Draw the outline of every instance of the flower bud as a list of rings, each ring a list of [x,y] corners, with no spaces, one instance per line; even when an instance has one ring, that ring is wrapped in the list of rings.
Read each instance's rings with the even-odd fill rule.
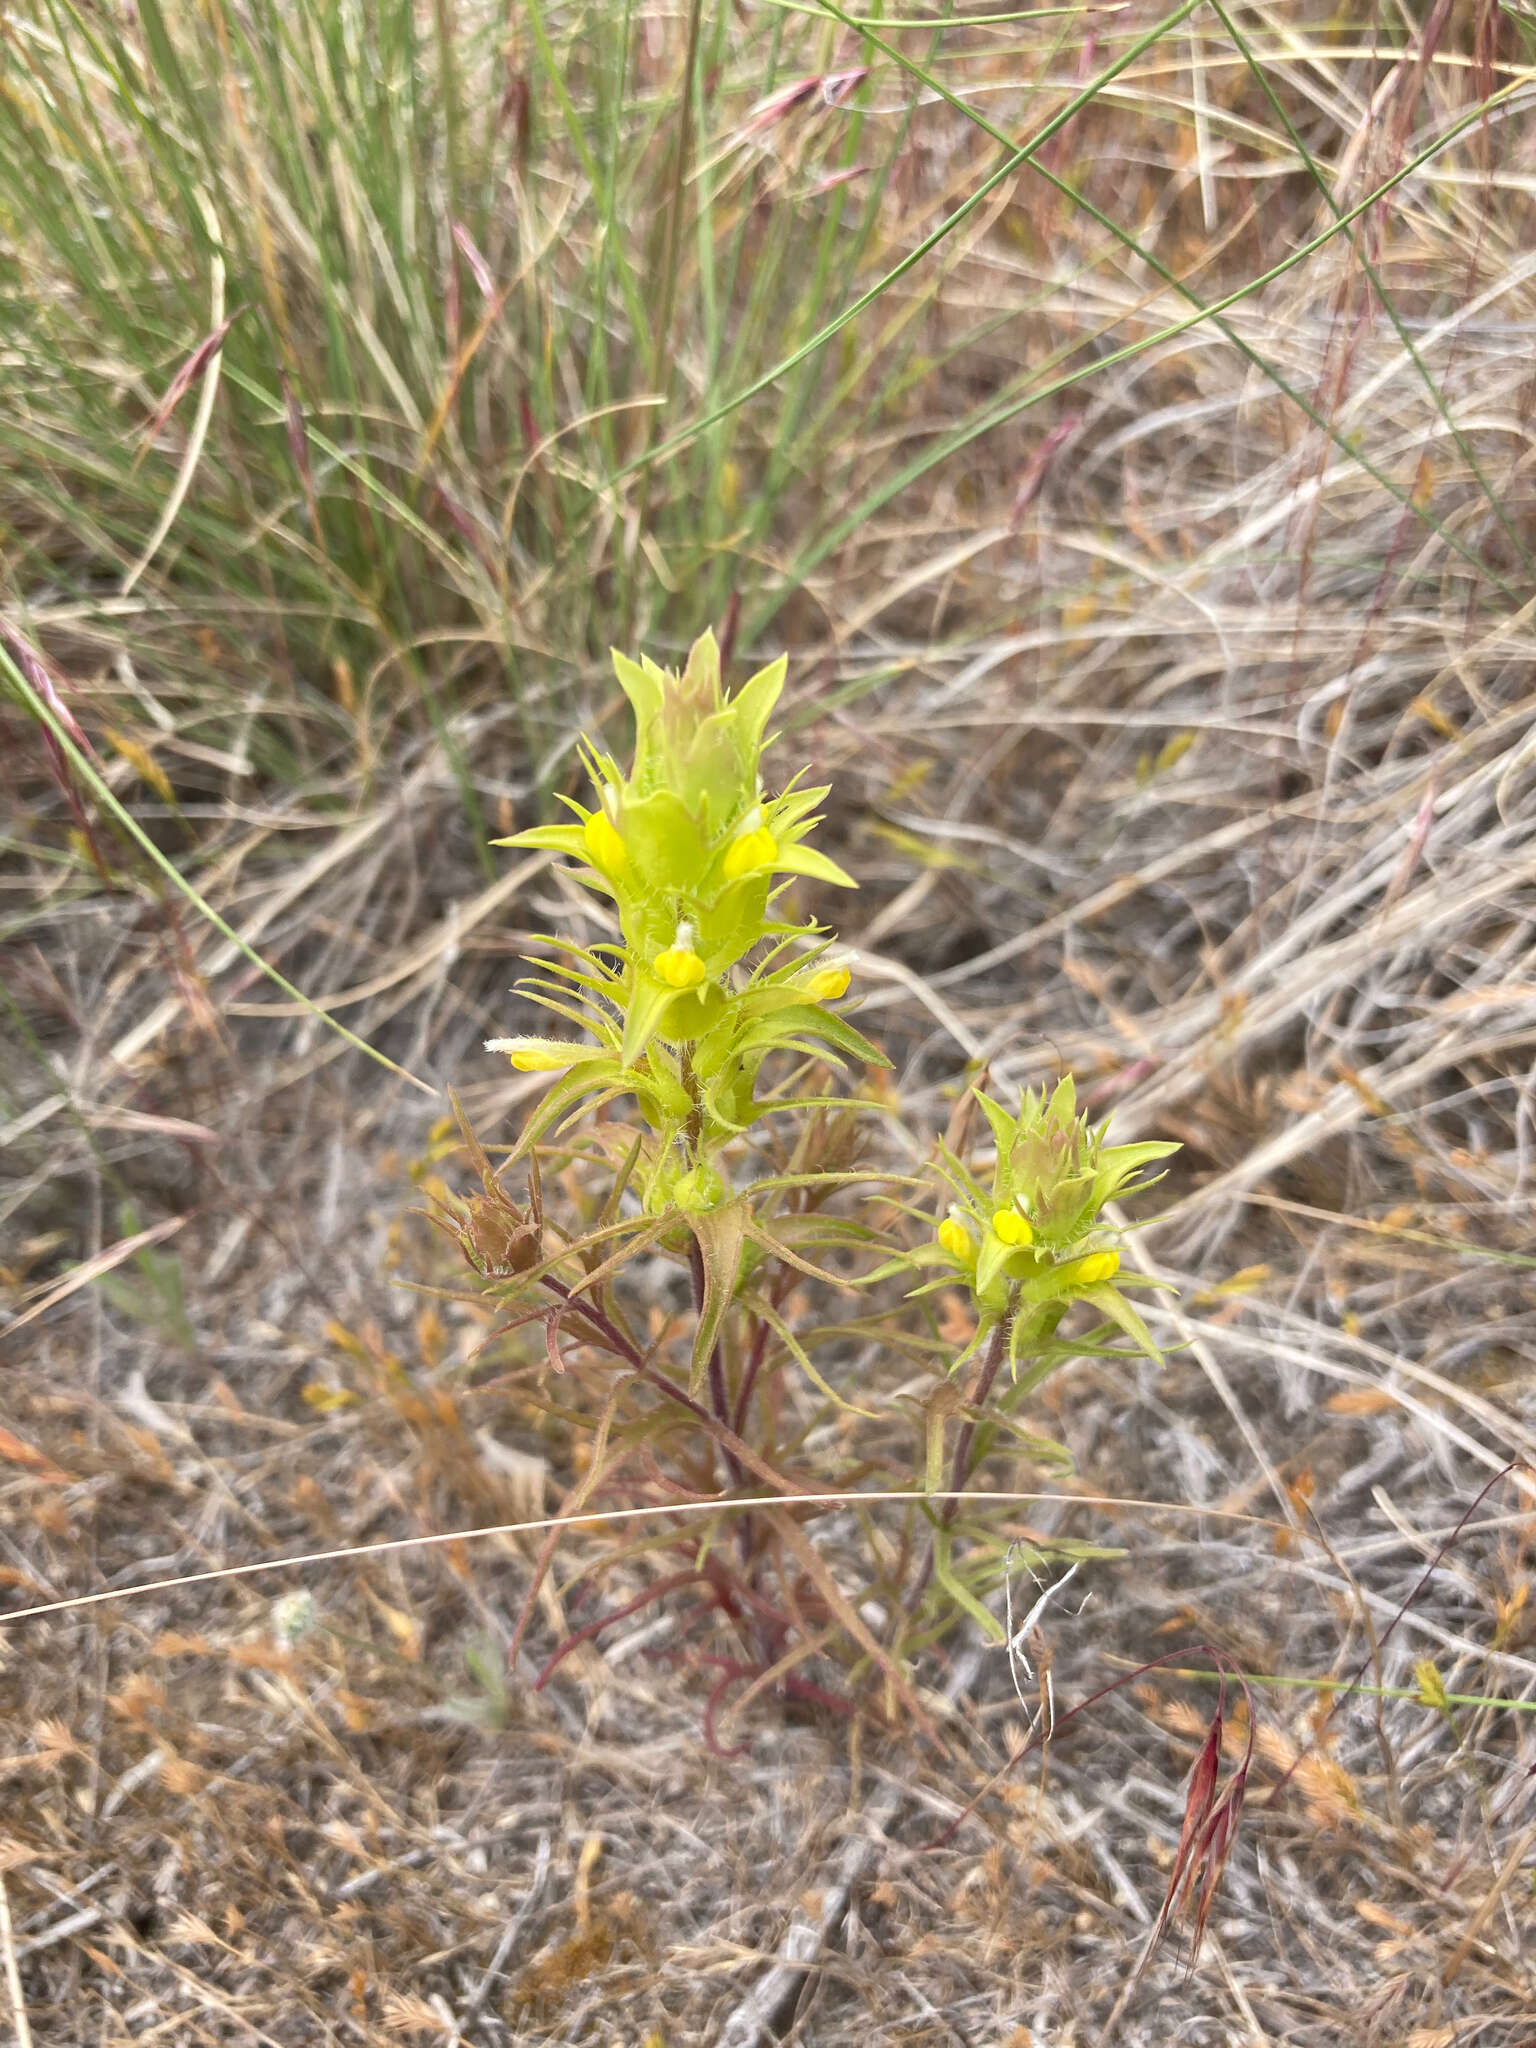
[[[809,978],[806,984],[806,992],[817,1002],[826,1002],[838,999],[847,992],[851,978],[848,968],[836,965],[829,965],[817,969]]]
[[[719,1206],[726,1192],[725,1184],[719,1172],[707,1163],[701,1162],[679,1177],[672,1190],[672,1203],[686,1213],[704,1213]]]

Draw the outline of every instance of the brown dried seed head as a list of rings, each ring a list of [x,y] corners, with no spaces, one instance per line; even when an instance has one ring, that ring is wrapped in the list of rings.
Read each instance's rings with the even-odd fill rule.
[[[465,1200],[459,1238],[467,1258],[483,1272],[497,1277],[526,1272],[536,1265],[541,1255],[541,1233],[530,1224],[529,1218],[504,1196],[480,1195]]]

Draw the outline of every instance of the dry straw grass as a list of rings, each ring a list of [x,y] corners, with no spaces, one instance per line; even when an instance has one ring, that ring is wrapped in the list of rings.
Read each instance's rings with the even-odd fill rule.
[[[1142,7],[881,35],[920,75],[823,14],[750,8],[703,18],[690,171],[676,179],[683,18],[484,8],[312,5],[272,12],[140,6],[131,94],[101,16],[19,5],[0,15],[3,600],[18,674],[77,718],[120,805],[242,942],[404,1069],[462,1089],[480,1129],[511,1128],[525,1095],[480,1062],[520,941],[572,911],[538,864],[486,876],[481,822],[528,822],[612,636],[675,645],[712,615],[749,651],[789,645],[796,744],[836,786],[868,1003],[915,1124],[940,1124],[967,1058],[1023,1080],[1071,1067],[1124,1134],[1171,1134],[1186,1147],[1140,1256],[1174,1280],[1163,1372],[1079,1364],[1052,1383],[1043,1425],[1074,1449],[1078,1476],[1018,1523],[1118,1547],[1044,1609],[1025,1670],[977,1651],[928,1672],[938,1745],[747,1709],[728,1765],[698,1743],[698,1682],[654,1608],[573,1656],[542,1695],[502,1664],[534,1540],[369,1546],[547,1513],[575,1476],[564,1439],[532,1434],[476,1323],[392,1285],[432,1270],[408,1185],[437,1110],[263,980],[8,709],[0,1572],[12,1608],[121,1588],[124,1598],[0,1632],[0,1946],[17,2037],[42,2042],[627,2042],[1228,2043],[1529,2048],[1536,1997],[1532,1042],[1536,1043],[1532,34],[1520,7],[1188,10],[801,368],[705,425],[918,249],[1002,160],[975,118],[1027,139],[1156,25]],[[1201,1642],[1249,1673],[1259,1715],[1245,1817],[1195,1970],[1166,1954],[1133,1982],[1170,1868],[1213,1688],[1166,1666],[1066,1713],[1146,1661]],[[644,1559],[591,1592],[611,1531],[568,1535],[532,1650],[648,1582]],[[323,1569],[126,1597],[142,1582],[349,1545]],[[1319,247],[1211,320],[1173,329],[1322,236]],[[176,368],[235,314],[151,439]],[[1052,1739],[1000,1777],[1049,1692]],[[1227,1769],[1251,1733],[1228,1699]]]

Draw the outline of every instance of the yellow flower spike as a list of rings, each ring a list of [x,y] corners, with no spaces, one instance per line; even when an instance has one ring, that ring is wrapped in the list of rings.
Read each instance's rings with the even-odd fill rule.
[[[848,991],[851,978],[848,969],[838,966],[827,966],[819,969],[811,975],[805,985],[807,994],[820,1003],[838,999]]]
[[[1015,1209],[999,1209],[992,1217],[992,1228],[996,1236],[1005,1244],[1016,1247],[1028,1246],[1033,1242],[1034,1236],[1033,1228],[1027,1219]]]
[[[605,812],[597,809],[585,821],[582,835],[586,850],[594,865],[601,871],[610,875],[618,874],[626,867],[628,858],[623,839]]]
[[[728,848],[723,861],[723,873],[726,881],[733,881],[770,865],[777,858],[778,847],[772,833],[762,826],[758,826],[739,835]]]
[[[658,955],[652,963],[652,969],[658,979],[675,990],[686,991],[697,987],[708,977],[704,961],[691,947],[674,945]]]
[[[1067,1270],[1066,1276],[1075,1285],[1086,1287],[1099,1284],[1113,1277],[1120,1267],[1120,1256],[1117,1251],[1106,1250],[1089,1254],[1073,1263]]]
[[[939,1224],[936,1234],[937,1240],[942,1249],[958,1260],[969,1262],[973,1254],[973,1243],[970,1233],[956,1217],[949,1217]]]

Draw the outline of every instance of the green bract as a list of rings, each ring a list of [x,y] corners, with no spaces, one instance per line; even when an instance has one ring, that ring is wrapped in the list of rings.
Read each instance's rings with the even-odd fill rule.
[[[971,1352],[1000,1321],[1008,1321],[1010,1364],[1051,1338],[1066,1310],[1077,1299],[1090,1302],[1153,1357],[1159,1354],[1144,1322],[1116,1284],[1121,1261],[1100,1218],[1107,1203],[1148,1187],[1156,1177],[1139,1177],[1143,1168],[1179,1150],[1176,1144],[1156,1141],[1119,1145],[1105,1143],[1106,1126],[1094,1127],[1077,1110],[1074,1081],[1067,1076],[1050,1095],[1023,1090],[1015,1115],[977,1088],[972,1092],[996,1139],[996,1159],[990,1187],[983,1185],[948,1148],[940,1147],[939,1172],[953,1200],[932,1241],[907,1256],[914,1266],[942,1269],[942,1277],[915,1291],[925,1292],[963,1279],[973,1298],[979,1322]]]
[[[687,1169],[707,1166],[711,1150],[755,1121],[757,1073],[770,1051],[789,1050],[887,1064],[875,1048],[827,1004],[844,994],[848,972],[823,960],[827,938],[815,924],[787,925],[770,916],[775,899],[794,875],[854,887],[840,866],[806,843],[826,787],[764,792],[760,766],[767,724],[784,684],[782,657],[726,697],[715,638],[707,632],[693,646],[681,675],[614,652],[615,673],[635,713],[635,749],[628,773],[590,742],[582,750],[597,798],[590,807],[563,797],[575,822],[537,826],[495,844],[555,850],[577,862],[576,877],[616,905],[622,943],[583,949],[558,941],[568,958],[523,992],[595,1040],[529,1038],[488,1041],[523,1070],[563,1072],[524,1136],[530,1142],[570,1105],[591,1095],[633,1094],[661,1141],[650,1162],[652,1195],[673,1190],[680,1161],[667,1155],[679,1140]],[[683,1183],[677,1206],[696,1211],[723,1197],[723,1184],[711,1168]]]

